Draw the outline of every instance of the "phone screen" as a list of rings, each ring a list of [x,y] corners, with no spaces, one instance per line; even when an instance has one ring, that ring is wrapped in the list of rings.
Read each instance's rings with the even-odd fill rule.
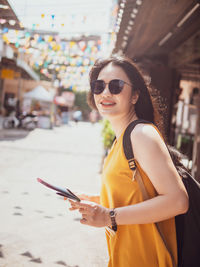
[[[66,189],[61,187],[55,186],[51,184],[47,183],[47,182],[40,178],[37,178],[37,181],[42,184],[51,189],[57,191],[57,194],[62,195],[60,196],[66,197],[79,202],[81,201],[77,196],[68,189],[66,187]]]

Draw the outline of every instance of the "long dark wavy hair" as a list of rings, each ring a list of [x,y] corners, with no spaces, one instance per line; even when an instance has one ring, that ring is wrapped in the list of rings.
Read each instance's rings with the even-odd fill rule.
[[[90,87],[92,82],[98,78],[99,74],[103,68],[110,64],[120,67],[126,74],[130,81],[132,85],[132,90],[133,94],[137,92],[139,96],[135,106],[135,110],[136,114],[139,119],[143,119],[153,123],[157,125],[160,131],[163,133],[160,115],[158,111],[158,104],[156,100],[150,93],[153,90],[146,83],[142,73],[133,61],[126,57],[117,55],[113,55],[106,59],[100,59],[96,61],[90,72]],[[91,89],[88,94],[88,103],[93,109],[97,109],[95,103],[93,94],[92,94]]]
[[[160,97],[157,90],[156,94],[152,87],[146,84],[144,77],[142,73],[133,61],[126,57],[117,55],[113,55],[106,59],[100,59],[96,61],[90,72],[89,81],[90,79],[90,87],[92,82],[98,78],[99,74],[104,67],[111,63],[112,65],[116,66],[121,67],[126,74],[130,81],[132,85],[132,91],[134,95],[135,91],[139,96],[137,101],[135,105],[135,111],[138,118],[148,121],[156,125],[164,137],[163,126],[163,121],[161,115],[163,109],[159,109],[161,101],[160,102]],[[181,162],[181,159],[184,157],[176,149],[171,146],[168,146],[169,153],[180,176],[183,176],[183,173],[186,169]],[[88,94],[88,103],[93,109],[97,109],[94,99],[91,89]]]

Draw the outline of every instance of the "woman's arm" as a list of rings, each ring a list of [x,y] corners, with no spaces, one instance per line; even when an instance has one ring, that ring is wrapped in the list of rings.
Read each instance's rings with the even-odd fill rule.
[[[124,207],[116,208],[116,221],[118,225],[137,224],[141,224],[152,223],[164,220],[186,212],[188,208],[188,196],[180,177],[173,164],[165,144],[160,136],[153,126],[144,124],[138,124],[135,128],[131,135],[131,140],[135,157],[138,162],[150,179],[158,194],[156,197],[137,204]],[[83,218],[80,223],[82,223],[94,226],[105,226],[111,224],[109,213],[110,210],[98,205],[93,205],[89,203],[75,203],[70,201],[73,209],[78,209],[82,214]]]
[[[188,208],[188,196],[184,186],[180,177],[172,161],[166,146],[162,139],[153,126],[149,125],[139,124],[135,128],[131,135],[131,140],[134,153],[136,159],[151,181],[157,192],[158,196],[151,199],[135,205],[116,209],[116,220],[118,224],[139,224],[156,222],[164,220],[186,212]]]

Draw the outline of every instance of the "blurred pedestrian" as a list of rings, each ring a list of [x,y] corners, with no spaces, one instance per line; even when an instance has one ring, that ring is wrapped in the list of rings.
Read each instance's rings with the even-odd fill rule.
[[[82,120],[82,111],[78,110],[76,110],[73,114],[73,120],[77,123]]]
[[[177,251],[175,222],[174,217],[187,211],[188,207],[188,196],[180,177],[172,161],[166,146],[157,127],[158,123],[160,119],[153,104],[149,89],[145,83],[144,78],[131,60],[121,56],[113,56],[107,59],[97,61],[90,72],[90,87],[89,100],[92,107],[98,109],[101,115],[109,120],[115,133],[116,138],[104,163],[102,178],[102,186],[100,196],[81,195],[82,202],[75,202],[70,200],[71,206],[70,210],[78,209],[82,216],[80,223],[97,227],[106,227],[106,233],[109,256],[108,267],[169,267],[177,265]],[[143,201],[142,193],[137,182],[133,177],[133,173],[129,168],[128,162],[124,155],[123,144],[123,134],[129,124],[138,119],[148,120],[150,124],[138,124],[131,133],[131,142],[134,153],[136,165],[141,175],[150,199]],[[166,241],[165,245],[155,226],[154,222],[159,222]]]

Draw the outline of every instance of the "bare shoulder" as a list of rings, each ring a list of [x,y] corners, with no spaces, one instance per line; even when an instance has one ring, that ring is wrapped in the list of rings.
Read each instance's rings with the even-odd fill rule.
[[[155,152],[155,150],[162,148],[160,147],[164,148],[165,146],[164,142],[159,133],[155,128],[155,127],[150,124],[138,124],[135,128],[131,133],[131,140],[133,148],[136,153],[139,151],[141,152],[144,151],[147,153],[150,152]]]
[[[138,140],[139,142],[142,141],[142,142],[147,141],[153,141],[157,139],[161,139],[161,138],[158,132],[155,128],[155,127],[150,124],[142,124],[143,123],[136,125],[136,126],[132,132],[131,133],[131,138],[134,142],[135,139],[136,143]]]

